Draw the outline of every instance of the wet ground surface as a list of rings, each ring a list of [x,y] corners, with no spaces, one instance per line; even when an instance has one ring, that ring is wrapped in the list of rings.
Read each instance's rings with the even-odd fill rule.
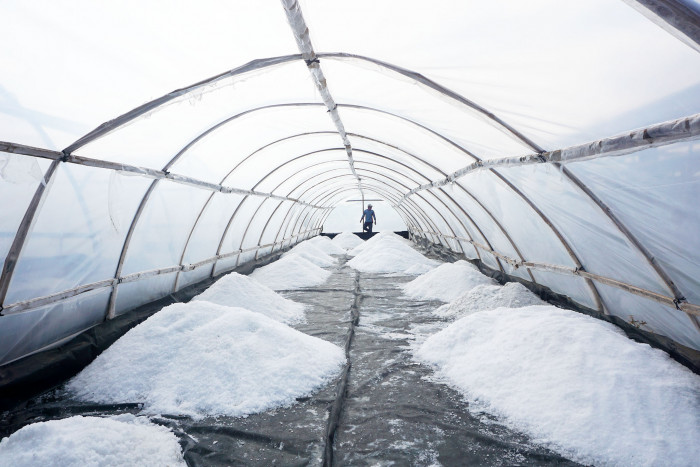
[[[332,465],[389,466],[446,466],[577,465],[544,448],[529,443],[526,437],[507,428],[485,414],[470,414],[467,402],[454,390],[431,379],[432,370],[412,360],[411,346],[447,324],[430,314],[440,303],[420,302],[403,297],[398,287],[413,277],[362,274],[341,265],[321,288],[282,292],[285,297],[307,304],[306,322],[295,326],[298,330],[343,347],[353,326],[351,309],[355,306],[360,316],[349,348],[350,364],[345,389],[338,394],[339,381],[335,381],[310,397],[299,399],[295,405],[245,417],[219,417],[194,421],[184,417],[162,415],[151,420],[172,428],[179,437],[188,465],[320,465],[332,460]],[[57,389],[0,418],[0,436],[6,436],[29,423],[78,415],[109,415],[127,412],[138,413],[139,404],[103,406],[70,401]],[[334,406],[340,410],[331,450],[327,448],[329,413]]]

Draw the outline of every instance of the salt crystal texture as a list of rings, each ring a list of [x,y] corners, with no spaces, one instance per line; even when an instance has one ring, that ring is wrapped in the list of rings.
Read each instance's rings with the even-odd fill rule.
[[[209,415],[241,416],[291,404],[299,397],[310,395],[337,376],[345,360],[344,351],[331,343],[302,333],[260,314],[239,308],[226,307],[203,301],[193,301],[186,304],[178,303],[166,307],[124,335],[67,384],[67,390],[81,400],[102,403],[144,402],[144,413],[153,414],[159,413],[184,415],[199,418]]]
[[[310,244],[314,246],[318,249],[328,254],[333,255],[345,255],[345,249],[338,243],[336,243],[328,237],[320,235],[301,243],[304,244]],[[361,239],[353,234],[349,234],[356,238],[361,241]]]
[[[356,235],[350,232],[344,232],[335,236],[332,240],[333,243],[338,246],[344,250],[350,250],[364,243],[362,239]]]
[[[502,286],[497,285],[482,284],[475,287],[461,295],[449,303],[440,307],[433,312],[436,316],[454,319],[460,318],[479,311],[490,310],[501,307],[508,308],[518,308],[533,305],[545,305],[547,304],[521,284],[517,282],[510,282]]]
[[[0,442],[0,465],[18,467],[55,466],[100,467],[105,465],[130,467],[135,465],[162,466],[185,466],[178,439],[169,429],[151,423],[144,417],[136,417],[132,415],[123,415],[110,418],[76,416],[68,418],[35,423],[25,426]]]
[[[696,466],[700,455],[700,377],[673,361],[663,352],[630,340],[611,324],[578,313],[549,306],[530,306],[516,309],[501,308],[475,313],[459,320],[428,339],[416,353],[418,359],[437,368],[437,374],[466,395],[472,408],[494,414],[513,427],[529,434],[533,439],[578,462],[606,466]]]
[[[484,275],[472,264],[463,260],[443,264],[404,285],[403,290],[406,295],[412,298],[423,300],[439,300],[448,303],[478,285],[490,285],[497,284],[494,280]]]
[[[348,252],[348,255],[355,256],[366,250],[371,248],[378,244],[381,244],[392,241],[405,244],[410,246],[410,242],[402,237],[392,232],[381,232],[376,234],[369,239],[359,244]]]
[[[251,311],[257,312],[283,323],[295,323],[304,320],[304,305],[282,297],[269,288],[255,280],[243,275],[233,272],[221,278],[193,300],[198,301],[202,300],[221,305],[244,308]]]
[[[375,273],[392,273],[412,275],[422,274],[436,267],[439,263],[426,257],[415,250],[400,237],[392,233],[388,235],[377,235],[364,245],[360,245],[360,252],[351,260],[347,264],[351,267],[362,272]],[[359,247],[357,247],[350,252],[356,252]]]
[[[331,256],[322,250],[318,248],[314,243],[303,242],[298,244],[289,251],[282,255],[283,258],[293,255],[298,255],[319,267],[327,267],[335,265],[337,263],[337,259]]]
[[[323,269],[298,255],[289,255],[271,263],[254,271],[248,276],[274,290],[279,290],[292,289],[317,286],[323,284],[331,274],[331,272]]]

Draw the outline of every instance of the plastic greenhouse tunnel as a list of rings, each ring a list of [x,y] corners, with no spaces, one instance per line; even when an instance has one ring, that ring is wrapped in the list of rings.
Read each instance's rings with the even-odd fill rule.
[[[7,0],[0,5],[0,265],[0,466],[89,465],[412,465],[698,466],[700,453],[700,3],[696,0],[435,0],[396,0],[124,1],[116,2]]]

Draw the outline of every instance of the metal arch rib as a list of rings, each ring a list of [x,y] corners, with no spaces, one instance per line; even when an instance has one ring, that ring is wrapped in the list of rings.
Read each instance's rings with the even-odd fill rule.
[[[519,257],[521,261],[525,261],[518,247],[515,243],[512,238],[497,219],[493,215],[472,193],[460,184],[455,184],[460,188],[480,206],[487,214],[501,231],[512,246]],[[307,156],[328,151],[338,151],[343,150],[340,148],[329,148],[310,152],[290,159],[286,161],[281,165],[266,174],[253,188],[257,188],[265,179],[288,164]],[[455,215],[439,197],[436,197],[452,214],[461,224],[459,217]],[[381,157],[380,155],[371,151],[359,150],[356,149],[357,152],[361,152],[375,156]],[[537,283],[531,271],[527,267],[526,269],[533,283]],[[433,169],[438,171],[441,173],[445,173],[436,167],[431,165]],[[488,240],[481,230],[482,229],[478,229],[486,241],[488,242]],[[501,269],[503,269],[503,266],[497,258],[497,260]],[[443,219],[450,229],[449,223],[443,218]],[[410,191],[410,188],[402,185],[408,191]],[[442,217],[438,210],[435,211]],[[271,190],[272,193],[276,190]],[[466,227],[464,226],[466,232]],[[452,233],[454,234],[454,230]]]
[[[374,153],[369,153],[377,157],[383,158],[391,161],[406,168],[406,169],[410,170],[415,173],[421,177],[426,178],[426,177],[416,170],[398,161],[394,161],[391,158]],[[290,194],[300,188],[303,184],[308,183],[315,178],[322,176],[327,176],[327,174],[336,169],[330,169],[317,174],[312,177],[302,182],[301,184],[294,188],[289,192]],[[461,224],[465,231],[469,234],[465,225],[461,221],[458,216],[455,215],[449,207],[441,199],[437,198],[440,203],[453,215],[459,224]],[[393,172],[400,173],[392,169],[388,168],[375,163],[362,161],[355,161],[359,164],[365,164],[379,167],[384,168]],[[342,162],[337,160],[329,160],[311,167],[316,167],[321,164],[335,162]],[[287,181],[286,180],[282,181],[275,190],[271,190],[274,191]],[[452,230],[447,221],[443,217],[443,219],[450,229]],[[337,177],[328,178],[323,180],[327,181],[335,178],[339,178]],[[460,244],[458,243],[462,253],[465,253]],[[367,152],[369,151],[357,150],[355,151],[362,152]],[[362,170],[364,169],[359,169]],[[261,236],[262,238],[262,233]]]
[[[284,233],[286,234],[288,228],[291,223],[291,218],[286,228],[284,225],[291,212],[292,206],[287,212],[280,228],[275,238],[275,242],[278,242],[279,236],[282,232],[282,228],[284,228]],[[407,225],[412,224],[408,221],[408,217],[403,217],[407,215],[402,211],[404,210],[399,210],[399,213]],[[304,191],[300,196],[304,195],[310,190],[314,188],[314,186],[311,186]],[[302,212],[307,208],[303,208]],[[326,216],[330,214],[330,211]],[[293,228],[296,228],[296,224]],[[299,216],[302,214],[300,212]]]
[[[696,51],[700,53],[700,12],[678,0],[622,0],[626,3],[647,17],[653,22],[685,43]]]
[[[324,204],[326,198],[330,198],[344,192],[353,191],[355,188],[341,187],[329,193],[322,193],[313,197],[314,201]],[[376,187],[372,187],[372,189],[388,199],[395,200],[394,195],[383,189]],[[414,206],[410,206],[407,208],[398,208],[402,211],[406,209],[406,214],[411,216],[419,227],[420,223],[415,216],[419,212],[413,213]],[[424,224],[428,227],[436,228],[432,224],[424,220]],[[293,233],[296,229],[296,225],[299,220],[298,218],[292,229]],[[420,212],[420,209],[416,210]],[[303,220],[302,225],[303,227]]]
[[[422,198],[424,202],[434,210],[443,221],[447,227],[452,233],[454,235],[456,234],[451,225],[443,215],[426,199]],[[385,177],[395,183],[405,188],[408,188],[397,180],[385,174],[376,171],[358,167],[359,170],[368,172],[381,177]],[[457,221],[460,224],[464,227],[459,218],[444,202],[432,193],[431,193],[450,213]],[[392,169],[383,166],[384,169],[396,173],[400,173]],[[378,179],[367,176],[368,179],[380,180]],[[434,223],[433,227],[440,231]],[[427,215],[426,213],[426,218],[431,218]],[[420,212],[423,212],[422,208]],[[463,249],[461,253],[464,253]]]
[[[99,128],[90,134],[92,140],[119,126],[160,105],[165,102],[157,102],[157,100],[138,108],[128,114],[126,114],[112,122],[113,124],[109,129]],[[288,56],[286,57],[278,57],[274,59],[266,59],[269,60],[275,60],[277,64],[287,61],[293,60],[297,58],[296,56]],[[267,66],[271,66],[273,64],[264,64],[263,61],[256,61],[256,65],[247,64],[251,65],[250,69],[254,69],[263,68]],[[223,75],[218,75],[215,77],[192,86],[204,85],[214,81],[223,77]],[[78,147],[83,145],[90,141],[85,141],[81,138],[78,142]],[[76,149],[75,144],[66,149],[68,153]],[[245,71],[239,71],[235,73],[233,71],[225,73],[234,76],[232,75],[244,72]],[[178,96],[167,97],[169,96],[164,96],[166,102]],[[192,89],[186,88],[179,95],[185,94]],[[647,257],[647,262],[652,259]],[[354,58],[360,58],[358,56]]]
[[[321,176],[326,176],[330,171],[324,171],[323,173],[317,174],[310,178],[306,179],[298,185],[290,190],[290,194],[299,189],[303,185],[309,182],[315,178]],[[277,210],[281,207],[282,203],[280,203],[270,217],[263,228],[260,235],[258,240],[258,244],[260,244],[270,222],[270,221],[275,214]],[[275,242],[278,237],[285,220],[286,220],[286,214],[275,237]],[[287,181],[285,180],[278,185],[274,191]],[[293,206],[288,210],[288,214],[291,210]],[[308,188],[305,192],[312,188]]]
[[[419,73],[376,59],[360,55],[347,53],[319,53],[318,58],[349,58],[369,62],[402,75],[422,84],[468,107],[485,116],[504,132],[537,152],[543,152],[542,148],[492,112],[459,94],[441,85]]]
[[[321,68],[320,63],[313,48],[309,34],[308,28],[306,24],[300,7],[296,0],[282,0],[281,2],[284,9],[298,47],[305,62],[316,87],[339,134],[343,142],[348,159],[348,163],[351,171],[357,180],[358,188],[362,194],[362,186],[361,179],[355,170],[351,144],[348,138],[342,121],[338,112],[336,103],[333,98],[328,88],[326,79]]]
[[[300,59],[302,59],[300,54],[258,59],[253,60],[241,66],[201,81],[186,87],[178,89],[158,98],[144,104],[114,119],[102,124],[67,147],[63,152],[66,154],[70,154],[89,143],[149,112],[179,97],[207,86],[226,78]]]
[[[9,250],[3,264],[2,272],[0,278],[0,316],[11,281],[18,261],[34,222],[54,180],[54,175],[61,160],[54,160],[47,169],[33,196],[21,221]]]
[[[315,151],[297,156],[287,161],[283,164],[277,167],[269,173],[255,185],[257,187],[264,180],[278,170],[282,169],[286,165],[300,159],[311,155],[328,151],[338,151],[343,150],[340,148],[329,148]],[[457,220],[457,222],[461,224],[461,220],[452,211],[439,197],[436,197],[440,203],[442,203],[445,207]],[[423,178],[427,178],[414,169],[400,162],[391,160],[394,162],[410,170],[418,175]],[[364,153],[377,157],[384,158],[390,160],[392,159],[370,151],[360,150],[356,151]],[[450,230],[452,230],[450,225],[440,212],[436,210],[439,216],[443,217],[443,219]],[[274,192],[288,179],[284,180],[274,188],[271,192]],[[316,167],[320,164],[331,162],[338,162],[336,161],[327,161],[314,165],[310,167]],[[386,167],[384,168],[393,172],[400,173],[393,169]],[[398,183],[395,179],[388,177],[391,180]],[[400,185],[407,189],[409,187],[405,187],[405,185]],[[462,226],[466,229],[466,228],[462,223]],[[293,190],[289,193],[291,193],[296,190]],[[456,232],[452,231],[453,235]],[[404,173],[400,175],[405,176]],[[306,170],[305,168],[301,170]],[[434,196],[436,195],[430,193]],[[429,205],[432,204],[428,202]],[[461,250],[461,244],[460,247]]]
[[[329,200],[344,193],[355,191],[355,188],[347,187],[339,187],[327,193],[318,195],[313,199],[317,199],[319,203],[324,204]],[[297,230],[297,226],[301,220],[300,230],[302,228],[310,212],[308,208],[304,207],[302,211],[299,213],[292,226],[290,232],[293,232]],[[415,223],[415,225],[420,225],[408,208],[401,208],[400,211],[405,216],[412,219]],[[334,201],[330,201],[331,205]],[[289,224],[287,228],[289,229]],[[380,194],[381,190],[379,190]]]
[[[435,232],[439,232],[440,230],[435,223],[431,222],[431,218],[426,214],[422,208],[416,204],[415,207],[418,213],[420,213],[423,220],[427,225],[431,225]],[[440,212],[428,201],[424,198],[421,197],[425,203],[433,209],[443,220],[448,228],[455,234],[451,226]],[[383,174],[365,169],[360,169],[374,174],[379,176],[383,176],[396,183],[406,189],[408,188],[400,182],[384,174]],[[369,180],[373,180],[381,184],[387,183],[380,179],[370,176],[364,176]]]
[[[159,181],[163,180],[214,192],[241,194],[245,195],[269,197],[283,199],[278,195],[222,185],[224,180],[217,184],[177,174],[170,173],[169,169],[181,154],[172,159],[162,171],[148,168],[84,157],[64,155],[58,152],[25,146],[19,144],[4,142],[0,142],[0,151],[31,156],[78,165],[134,174]],[[304,203],[291,198],[287,200]]]
[[[423,219],[423,223],[428,227],[433,229],[438,230],[436,226],[425,216],[420,207],[411,205],[409,210],[406,212],[412,212],[414,217],[419,217]],[[384,196],[393,201],[398,198],[398,195],[392,193],[382,188],[372,187],[373,190],[378,190]],[[319,196],[321,200],[330,195],[322,193],[315,198],[313,199],[318,199]],[[367,178],[378,182],[382,185],[385,183],[372,177],[367,177]],[[348,188],[347,191],[351,191]]]

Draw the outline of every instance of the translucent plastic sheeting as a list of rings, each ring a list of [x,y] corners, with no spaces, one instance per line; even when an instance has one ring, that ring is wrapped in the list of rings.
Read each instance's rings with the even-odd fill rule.
[[[256,182],[256,190],[267,192],[275,191],[276,194],[285,195],[306,178],[320,174],[329,169],[336,168],[344,168],[347,173],[351,173],[345,149],[323,149],[312,154],[306,153],[290,153],[287,157],[287,162],[282,162],[278,165],[271,165],[269,170],[265,174],[261,174],[251,180]],[[284,189],[277,190],[285,180],[292,182]]]
[[[61,118],[57,115],[47,116],[23,106],[17,99],[16,95],[5,88],[0,86],[0,127],[0,140],[10,140],[35,146],[56,149],[63,145],[70,143],[78,137],[90,130],[88,126],[66,118]],[[16,113],[15,115],[6,112]]]
[[[339,104],[339,110],[348,133],[359,134],[406,148],[416,155],[429,155],[428,160],[446,173],[455,171],[473,162],[474,158],[444,140],[429,130],[401,118],[377,111],[349,107]],[[438,130],[432,128],[433,132]]]
[[[270,217],[280,203],[282,201],[270,199],[266,199],[253,214],[250,218],[241,218],[239,221],[247,225],[247,229],[241,238],[241,248],[244,249],[260,246],[259,242],[262,231]]]
[[[689,142],[655,148],[617,158],[602,158],[583,163],[570,164],[567,168],[585,183],[606,203],[656,260],[691,303],[700,303],[700,237],[697,230],[697,225],[700,218],[698,207],[700,200],[700,174],[697,163],[697,156],[700,151],[700,142]]]
[[[362,203],[353,199],[339,204],[328,214],[323,223],[323,231],[329,233],[338,233],[350,231],[355,232],[361,231],[362,225],[358,222],[362,212]],[[399,212],[394,209],[391,204],[385,201],[375,201],[371,201],[379,223],[373,226],[373,231],[377,232],[388,231],[406,231],[407,227]]]
[[[178,184],[167,182],[160,182],[152,192],[137,224],[128,248],[122,271],[122,275],[171,266],[178,265],[188,236],[192,226],[204,203],[212,192]]]
[[[345,173],[341,172],[332,179],[327,179],[323,185],[315,184],[310,187],[304,187],[304,199],[311,203],[321,203],[328,204],[328,197],[336,190],[343,188],[345,188],[357,191],[357,181],[348,168]],[[359,196],[359,191],[356,195]]]
[[[135,308],[145,303],[157,300],[172,293],[176,277],[176,273],[167,273],[145,278],[141,280],[133,282],[119,284],[116,290],[116,296],[115,315],[117,316]]]
[[[4,203],[0,213],[0,259],[4,261],[15,237],[18,227],[24,216],[30,202],[49,165],[48,161],[31,157],[0,152],[0,199],[13,201]]]
[[[462,211],[463,208],[448,189],[442,189],[445,191],[440,191],[440,195],[443,200],[457,215],[460,221],[456,232],[461,232],[456,236],[485,245],[488,243],[480,230],[468,213]],[[500,269],[499,265],[494,256],[475,246],[460,240],[460,244],[463,251],[471,258],[480,258],[490,267],[496,269]]]
[[[700,57],[695,51],[660,28],[624,3],[617,0],[578,0],[564,3],[554,0],[514,3],[506,0],[486,1],[471,0],[459,2],[443,1],[432,2],[428,10],[418,1],[387,1],[379,3],[363,0],[340,5],[317,0],[301,0],[301,5],[317,51],[344,51],[383,60],[420,73],[488,108],[546,148],[560,148],[700,111]],[[351,28],[337,28],[340,23],[357,25]],[[654,67],[649,67],[648,56],[655,57]]]
[[[570,244],[587,271],[604,276],[622,279],[626,282],[662,294],[670,293],[644,258],[605,215],[603,211],[555,167],[548,164],[533,166],[524,166],[508,169],[502,172],[510,181],[528,196],[547,216]],[[468,181],[471,175],[467,175],[464,180]]]
[[[507,155],[518,155],[530,153],[532,149],[508,133],[501,131],[472,109],[449,100],[440,94],[430,91],[426,87],[416,86],[416,82],[394,73],[389,74],[381,73],[381,68],[364,63],[360,68],[357,60],[337,60],[324,58],[322,66],[327,79],[332,85],[334,99],[344,104],[359,105],[378,108],[405,117],[434,129],[439,129],[442,134],[458,142],[482,158],[503,157]]]
[[[238,263],[236,264],[243,264],[248,262],[254,260],[257,252],[255,251],[250,251],[246,252],[243,252],[239,257]]]
[[[204,209],[193,228],[192,235],[184,254],[184,263],[194,263],[215,256],[217,252],[217,248],[226,227],[231,216],[244,197],[240,195],[215,193]]]
[[[62,339],[68,338],[103,321],[106,314],[108,300],[111,292],[111,288],[107,288],[84,293],[69,299],[21,313],[3,316],[0,328],[0,364],[4,364],[50,346],[58,345]]]
[[[419,170],[407,166],[400,162],[393,161],[391,158],[383,158],[381,154],[377,155],[363,152],[363,150],[354,149],[354,157],[356,165],[360,165],[370,170],[379,171],[386,170],[391,174],[400,174],[401,179],[405,181],[408,186],[416,186],[421,183],[426,183],[431,180]]]
[[[382,142],[374,141],[364,137],[356,136],[349,137],[353,147],[353,156],[356,160],[361,159],[368,153],[375,153],[386,157],[389,159],[382,159],[382,163],[390,163],[399,164],[407,170],[411,169],[420,173],[429,180],[437,180],[444,177],[446,173],[431,164],[433,163],[430,153],[418,153],[410,152],[410,148],[404,147],[399,141],[395,148],[390,142]]]
[[[180,289],[196,283],[205,279],[211,276],[213,264],[212,262],[211,264],[200,267],[190,271],[180,272],[177,283],[177,288]]]
[[[296,233],[291,231],[291,230],[301,214],[310,208],[296,204],[294,204],[291,210],[283,222],[282,227],[279,234],[275,239],[276,242],[285,239],[289,238]],[[284,247],[286,245],[281,245],[280,248]]]
[[[573,268],[577,266],[561,242],[556,236],[552,230],[527,202],[495,175],[489,171],[479,171],[458,182],[464,184],[469,190],[491,213],[495,218],[499,219],[520,250],[526,260],[566,266]],[[444,188],[451,193],[459,190],[457,186],[449,185]]]
[[[347,160],[336,160],[312,166],[304,170],[298,172],[292,175],[276,188],[275,192],[297,198],[303,199],[308,197],[313,188],[323,183],[322,189],[327,183],[331,183],[339,178],[347,178],[349,174],[353,179]],[[337,156],[342,156],[339,152]],[[357,183],[355,178],[355,187]]]
[[[366,178],[370,176],[381,178],[388,184],[395,188],[398,193],[403,193],[418,186],[420,184],[409,176],[404,175],[400,172],[392,169],[388,163],[383,167],[379,167],[362,162],[359,162],[355,164],[357,172],[362,177]]]
[[[45,200],[30,232],[12,278],[5,303],[9,304],[51,294],[86,284],[114,277],[121,250],[135,212],[145,192],[151,181],[142,177],[126,176],[114,171],[69,164],[59,164]]]
[[[456,189],[451,194],[455,200],[461,205],[477,225],[480,230],[487,241],[486,246],[490,244],[491,248],[497,252],[513,258],[519,259],[519,255],[514,248],[513,244],[509,241],[502,229],[497,225],[491,216],[470,196],[465,191]],[[501,261],[501,265],[507,273],[520,277],[527,280],[532,280],[523,268],[516,269],[511,266],[507,262]],[[501,226],[506,229],[507,222],[500,221]],[[468,182],[462,181],[466,188],[469,186]],[[464,222],[469,222],[465,217]]]
[[[685,313],[639,296],[627,293],[619,289],[606,286],[601,284],[598,288],[605,302],[609,306],[611,313],[644,330],[652,332],[669,337],[679,343],[693,349],[700,350],[700,333],[690,321],[690,319]]]
[[[222,244],[222,248],[219,254],[226,254],[240,249],[244,234],[253,215],[258,208],[265,200],[265,198],[253,197],[248,196],[244,199],[227,221],[233,218],[227,232]]]
[[[20,1],[3,2],[0,15],[7,23],[0,32],[0,42],[6,45],[0,52],[1,63],[14,64],[4,68],[0,91],[3,113],[22,116],[22,123],[31,121],[35,127],[21,133],[16,126],[0,125],[0,139],[60,150],[96,126],[153,98],[258,58],[299,53],[279,2],[257,2],[253,4],[234,4],[218,0],[203,0],[194,9],[191,3],[178,0],[165,9],[158,3],[145,3],[133,0],[110,4],[79,0],[68,5],[47,1],[27,3]]]
[[[172,167],[172,171],[185,174],[208,181],[219,182],[235,168],[235,176],[229,177],[225,183],[230,185],[244,187],[248,185],[247,177],[251,174],[259,176],[273,165],[266,162],[269,158],[279,159],[275,155],[280,153],[307,152],[317,147],[315,143],[317,138],[335,146],[343,144],[322,105],[311,106],[289,106],[275,107],[258,110],[228,121],[201,138],[186,151]],[[290,137],[304,133],[321,131],[329,132],[318,136]],[[242,161],[250,157],[249,163]]]
[[[578,303],[591,309],[596,310],[597,306],[591,291],[583,278],[537,269],[531,269],[531,272],[539,284],[547,287],[555,292],[569,297]],[[595,287],[598,288],[597,282]],[[605,305],[609,305],[606,301]]]
[[[423,192],[423,199],[419,200],[415,200],[417,205],[427,214],[430,219],[434,221],[439,220],[442,224],[438,223],[439,232],[444,235],[440,238],[441,242],[450,249],[459,253],[463,251],[460,246],[453,237],[461,237],[465,230],[464,222],[461,211],[443,199],[430,191]],[[426,205],[431,207],[426,209]],[[430,212],[435,210],[435,213]]]
[[[238,255],[233,255],[219,260],[216,262],[214,267],[212,271],[212,274],[216,275],[228,270],[235,268],[237,263],[239,259]],[[191,274],[190,272],[185,274]]]
[[[284,218],[290,210],[294,203],[289,201],[285,201],[278,204],[266,220],[266,224],[259,237],[259,243],[263,245],[271,243],[275,243],[282,226]],[[262,251],[259,256],[263,254]]]
[[[300,59],[282,64],[223,79],[201,90],[189,93],[138,118],[77,150],[78,155],[97,157],[113,161],[158,168],[163,167],[192,140],[214,125],[227,118],[245,111],[268,105],[301,102],[318,102],[313,85],[309,81],[307,68]],[[257,127],[258,132],[265,132],[265,128]]]

